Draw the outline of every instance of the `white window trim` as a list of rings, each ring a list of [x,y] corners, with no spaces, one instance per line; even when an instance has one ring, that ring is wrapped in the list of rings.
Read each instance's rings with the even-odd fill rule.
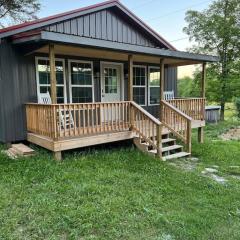
[[[156,106],[160,105],[160,103],[156,104],[151,104],[150,101],[150,88],[155,88],[153,87],[158,88],[159,88],[159,92],[160,90],[160,85],[158,86],[150,86],[150,69],[156,69],[160,70],[160,67],[154,66],[149,66],[148,69],[148,106]]]
[[[139,105],[142,106],[147,106],[147,80],[148,82],[147,77],[147,66],[141,65],[133,65],[133,69],[135,67],[140,68],[144,68],[145,70],[145,85],[135,85],[131,86],[134,88],[135,87],[141,88],[145,88],[145,94],[144,105]]]
[[[103,91],[102,93],[103,89],[103,85],[104,73],[104,65],[111,65],[120,66],[121,70],[120,68],[120,92],[121,90],[120,95],[121,102],[122,101],[124,101],[124,65],[123,63],[106,61],[100,61],[100,88],[101,88],[100,90],[101,102],[103,102]]]
[[[70,103],[72,103],[72,88],[75,87],[87,87],[92,88],[92,103],[96,102],[95,101],[94,90],[94,73],[93,62],[91,61],[80,60],[72,59],[68,59],[68,67],[69,83],[69,93]],[[71,63],[86,63],[91,65],[92,75],[92,84],[90,85],[72,85],[71,70]]]
[[[51,85],[49,84],[40,84],[39,80],[38,65],[38,61],[41,60],[48,60],[50,63],[49,57],[40,57],[36,56],[35,59],[35,69],[36,75],[37,89],[37,93],[38,101],[39,103],[40,90],[40,86],[44,86],[47,87]],[[67,99],[66,84],[66,78],[65,63],[65,59],[59,58],[55,58],[55,61],[59,61],[63,63],[63,76],[64,84],[57,84],[57,87],[64,87],[64,103],[67,103]]]

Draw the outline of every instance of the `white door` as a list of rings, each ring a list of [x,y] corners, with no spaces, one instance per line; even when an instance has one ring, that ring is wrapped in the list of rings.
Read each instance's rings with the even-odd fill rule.
[[[101,86],[102,102],[117,102],[121,101],[121,89],[122,75],[122,65],[118,64],[102,63],[101,72]],[[110,109],[103,109],[102,113],[102,117],[103,121],[117,121],[119,117],[117,113],[115,108],[114,107]]]
[[[121,99],[121,73],[122,67],[121,65],[107,64],[103,64],[102,67],[102,102],[113,102],[120,101]]]

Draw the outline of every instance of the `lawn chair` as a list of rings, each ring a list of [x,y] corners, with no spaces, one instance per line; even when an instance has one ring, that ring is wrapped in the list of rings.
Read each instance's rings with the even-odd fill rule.
[[[173,100],[174,98],[174,91],[173,90],[171,91],[165,91],[164,94],[164,100]]]
[[[74,128],[74,122],[71,111],[68,111],[64,112],[63,108],[61,111],[57,110],[58,113],[59,111],[59,121],[61,129],[68,128]],[[52,101],[49,92],[45,93],[40,93],[38,99],[39,103],[42,104],[52,104]]]
[[[40,93],[38,99],[39,104],[52,104],[51,98],[49,92],[45,93]]]

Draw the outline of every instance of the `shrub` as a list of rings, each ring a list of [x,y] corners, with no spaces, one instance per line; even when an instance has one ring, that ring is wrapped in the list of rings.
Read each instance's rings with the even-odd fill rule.
[[[238,117],[240,118],[240,97],[238,97],[237,99],[236,97],[235,103]]]

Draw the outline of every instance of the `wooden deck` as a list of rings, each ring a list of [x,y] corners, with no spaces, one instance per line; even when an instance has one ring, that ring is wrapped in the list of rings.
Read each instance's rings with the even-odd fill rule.
[[[120,131],[116,130],[113,130],[107,133],[93,133],[87,136],[83,135],[82,136],[65,138],[60,138],[59,140],[55,140],[49,137],[33,133],[28,133],[27,138],[28,141],[42,147],[54,152],[62,151],[67,150],[86,147],[91,146],[120,141],[132,139],[138,136],[135,131],[124,130]],[[197,120],[192,120],[192,128],[197,128],[205,126],[205,121]],[[164,126],[162,130],[162,135],[170,134],[170,131]],[[147,132],[153,132],[153,130],[147,126],[146,129]],[[83,132],[82,128],[79,132]],[[100,126],[97,127],[100,129]],[[156,128],[153,129],[156,131]],[[115,126],[112,128],[116,128]]]
[[[165,101],[161,101],[161,122],[135,103],[128,101],[124,102],[102,103],[76,104],[51,104],[47,105],[41,104],[27,104],[27,117],[28,141],[50,150],[56,153],[66,150],[84,147],[130,139],[139,138],[145,141],[160,157],[162,153],[162,142],[163,136],[170,133],[184,143],[189,153],[191,152],[191,128],[201,128],[205,126],[203,106],[194,106],[199,104],[203,105],[204,101],[200,100],[184,101],[184,103],[178,104],[179,109]],[[184,113],[192,114],[193,118]]]
[[[33,143],[49,150],[56,152],[73,149],[80,148],[102,144],[107,143],[120,141],[124,140],[133,139],[135,135],[132,131],[119,131],[121,132],[116,132],[97,134],[92,134],[88,136],[74,137],[67,139],[58,140],[54,140],[48,137],[43,136],[32,133],[28,133],[28,134],[27,138],[29,142]]]

